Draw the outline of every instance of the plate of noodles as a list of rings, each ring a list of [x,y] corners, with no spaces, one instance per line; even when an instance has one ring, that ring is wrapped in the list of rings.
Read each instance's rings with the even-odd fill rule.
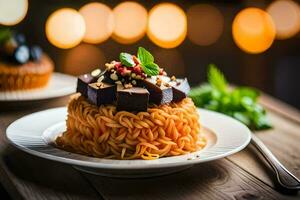
[[[12,144],[21,150],[40,157],[72,165],[76,168],[84,171],[102,175],[118,177],[140,177],[153,176],[171,173],[177,171],[190,167],[195,164],[219,159],[228,156],[241,150],[250,142],[250,132],[247,127],[236,120],[222,114],[211,111],[199,109],[197,111],[200,116],[200,123],[202,127],[200,130],[204,136],[205,140],[205,144],[204,148],[197,151],[181,155],[164,157],[152,160],[136,159],[127,160],[107,158],[98,158],[69,152],[56,147],[53,143],[57,137],[66,130],[66,125],[65,120],[67,116],[67,108],[64,107],[47,110],[31,114],[20,119],[11,124],[7,130],[7,137]]]
[[[77,93],[71,96],[67,107],[55,108],[31,114],[16,121],[9,126],[6,133],[10,142],[18,148],[31,154],[48,159],[69,164],[80,170],[95,174],[114,177],[146,177],[167,174],[182,170],[197,164],[222,158],[242,150],[250,141],[250,131],[246,126],[234,119],[216,112],[196,108],[192,100],[186,96],[190,89],[187,78],[169,77],[166,72],[155,63],[152,55],[146,50],[140,47],[136,56],[126,53],[120,53],[120,61],[107,62],[105,70],[96,69],[90,73],[79,76],[77,80]]]

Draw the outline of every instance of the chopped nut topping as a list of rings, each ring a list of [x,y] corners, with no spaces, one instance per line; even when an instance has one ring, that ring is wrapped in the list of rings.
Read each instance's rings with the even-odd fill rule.
[[[96,85],[97,87],[102,88],[103,88],[104,84],[100,82],[97,82]]]
[[[172,76],[171,79],[172,81],[176,81],[176,77],[174,76]]]
[[[105,65],[107,69],[110,69],[114,68],[114,63],[113,62],[111,63],[106,63]]]
[[[131,83],[127,83],[129,84],[124,84],[124,88],[129,89],[127,88],[132,88],[133,87]]]
[[[168,83],[164,83],[164,86],[169,87],[170,87],[170,84]]]
[[[99,83],[103,81],[104,77],[103,75],[99,77],[97,81],[98,83],[99,81]]]
[[[138,58],[134,55],[132,57],[134,62],[136,63],[134,64],[139,64],[140,62]]]
[[[118,75],[116,73],[112,73],[110,76],[111,79],[115,81],[119,80],[118,79]]]
[[[96,69],[92,71],[91,74],[93,77],[96,77],[100,75],[101,71],[100,69]]]
[[[142,79],[141,75],[136,75],[136,77],[134,78],[138,79]]]
[[[161,79],[157,77],[156,81],[156,85],[160,87],[162,83],[162,80]]]

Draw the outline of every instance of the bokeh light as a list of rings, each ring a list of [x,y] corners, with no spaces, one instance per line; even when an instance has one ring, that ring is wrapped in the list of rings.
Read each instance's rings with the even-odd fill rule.
[[[151,41],[152,41],[157,45],[164,48],[173,48],[181,44],[184,40],[186,36],[187,32],[187,18],[184,11],[176,5],[171,3],[162,3],[155,6],[150,10],[149,15],[149,19],[148,23],[147,34]]]
[[[108,39],[111,35],[113,31],[114,25],[114,19],[112,11],[109,7],[104,4],[96,2],[92,2],[83,6],[79,11],[80,13],[84,18],[86,26],[86,30],[85,35],[83,39],[83,41],[94,44],[100,43]]]
[[[223,16],[219,10],[215,7],[211,5],[205,4],[198,4],[189,8],[187,12],[188,26],[188,38],[194,43],[198,45],[205,46],[206,46],[210,45],[214,43],[218,40],[222,33],[224,24],[224,20]]]
[[[85,23],[84,19],[76,10],[69,8],[63,8],[58,10],[51,14],[47,20],[46,25],[46,35],[48,40],[54,45],[60,48],[66,49],[69,48],[73,47],[79,44],[83,38],[85,33]]]
[[[28,7],[28,0],[0,0],[0,24],[5,25],[10,25],[8,26],[14,25],[18,23],[23,20],[27,13]]]
[[[122,3],[121,3],[114,8],[113,11],[114,15],[115,25],[112,37],[117,41],[120,43],[125,44],[130,44],[135,42],[140,39],[145,35],[147,24],[147,10],[141,5],[135,2],[131,2],[127,1]]]
[[[167,72],[169,76],[175,75],[177,77],[184,77],[185,73],[185,69],[184,60],[181,53],[175,48],[176,49],[167,49],[157,48],[157,49],[153,51],[153,55],[155,58],[155,62]]]
[[[104,55],[102,51],[100,49],[93,45],[87,44],[81,44],[76,47],[72,49],[67,51],[65,55],[62,56],[62,66],[63,72],[68,74],[75,75],[75,76],[89,72],[97,68],[105,69],[104,65],[106,60]]]
[[[272,2],[268,8],[267,7],[267,11],[271,16],[274,22],[276,30],[276,35],[277,39],[286,39],[291,37],[295,35],[299,32],[300,28],[300,7],[296,2],[289,0],[279,0]]]
[[[233,38],[238,47],[245,51],[249,53],[253,53],[254,54],[263,52],[267,50],[272,44],[275,38],[275,27],[273,22],[269,14],[261,9],[255,8],[246,8],[238,13],[233,22],[232,29]]]

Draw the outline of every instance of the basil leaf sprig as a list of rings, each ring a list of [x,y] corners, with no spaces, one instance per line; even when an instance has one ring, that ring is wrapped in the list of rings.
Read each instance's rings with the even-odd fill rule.
[[[154,76],[159,74],[159,66],[155,63],[154,62],[154,58],[151,53],[142,47],[139,47],[138,50],[137,56],[140,62],[143,72],[150,76]]]
[[[120,54],[119,58],[122,64],[128,67],[133,67],[135,64],[134,59],[133,61],[133,56],[131,54],[127,53],[120,53]]]
[[[142,47],[140,47],[138,48],[137,57],[140,63],[140,65],[144,73],[150,76],[154,76],[159,74],[159,66],[155,63],[154,62],[154,58],[151,53],[144,48]],[[135,65],[135,63],[131,54],[125,53],[120,53],[120,54],[119,58],[122,64],[128,67],[134,67]]]
[[[255,89],[248,87],[237,87],[233,89],[230,88],[224,76],[215,65],[210,65],[208,72],[208,82],[201,85],[192,89],[189,94],[189,97],[191,97],[197,107],[202,107],[211,110],[223,113],[232,117],[240,121],[246,125],[250,128],[254,130],[258,130],[267,129],[272,127],[267,117],[266,112],[257,102],[257,99],[260,93]]]

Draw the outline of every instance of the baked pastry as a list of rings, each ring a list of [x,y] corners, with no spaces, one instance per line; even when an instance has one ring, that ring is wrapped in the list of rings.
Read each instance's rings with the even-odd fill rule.
[[[72,97],[68,105],[67,130],[56,138],[56,145],[65,150],[91,156],[104,158],[123,159],[155,159],[166,156],[173,156],[185,154],[202,149],[206,144],[205,138],[200,131],[200,126],[198,112],[192,100],[186,96],[190,88],[187,79],[177,79],[173,76],[169,78],[164,70],[154,63],[154,59],[150,53],[140,46],[137,57],[126,53],[120,53],[120,62],[113,61],[107,64],[105,70],[96,69],[90,73],[79,76],[77,86],[77,94]]]
[[[40,88],[46,86],[54,69],[52,60],[44,53],[42,52],[41,48],[35,45],[33,46],[28,46],[26,43],[25,38],[22,34],[12,33],[9,31],[6,33],[4,32],[8,36],[0,38],[0,91],[9,91],[29,89]],[[2,33],[6,30],[0,30]]]

